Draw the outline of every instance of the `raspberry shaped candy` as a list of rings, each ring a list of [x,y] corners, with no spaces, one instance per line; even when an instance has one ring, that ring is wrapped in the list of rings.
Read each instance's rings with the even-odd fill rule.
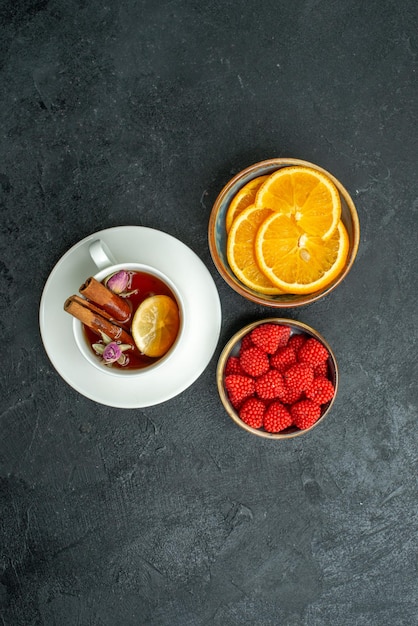
[[[295,349],[289,345],[279,348],[276,352],[270,359],[270,365],[276,369],[281,373],[283,373],[289,368],[297,363],[297,358]]]
[[[295,403],[291,406],[290,411],[294,424],[300,429],[308,429],[316,423],[321,415],[321,406],[314,401],[307,399]]]
[[[249,348],[241,353],[240,358],[240,364],[245,373],[253,377],[257,377],[267,372],[270,367],[269,359],[266,352],[255,346]]]
[[[285,383],[285,391],[281,399],[282,402],[286,405],[291,405],[302,398],[304,392],[296,388],[288,387]]]
[[[266,408],[265,403],[255,397],[251,397],[244,402],[239,412],[240,417],[245,423],[253,428],[258,429],[263,426],[263,420]]]
[[[239,408],[243,401],[249,397],[254,395],[255,391],[255,387],[254,380],[250,377],[238,374],[232,374],[225,377],[224,382],[231,403],[235,408]]]
[[[225,367],[225,376],[226,376],[230,374],[244,374],[244,370],[243,370],[238,357],[234,356],[230,356],[227,361]]]
[[[241,343],[239,354],[241,355],[244,351],[254,346],[250,334],[247,334],[242,338]]]
[[[312,400],[321,405],[325,404],[331,400],[334,396],[335,392],[334,386],[330,380],[324,377],[318,377],[313,380],[310,386],[306,389],[305,394],[308,399]]]
[[[324,361],[313,367],[315,368],[314,369],[314,376],[317,377],[328,377],[328,361]]]
[[[293,421],[292,417],[290,413],[282,403],[276,401],[271,404],[265,412],[263,424],[266,431],[272,433],[276,433],[281,431],[287,428],[292,425]]]
[[[303,345],[298,351],[298,358],[299,362],[304,363],[309,363],[314,367],[327,360],[329,356],[329,352],[321,342],[314,338],[310,336]]]
[[[291,331],[290,327],[271,323],[265,323],[253,329],[250,335],[254,344],[269,354],[274,354],[278,348],[286,345],[290,336]]]
[[[255,390],[259,398],[266,400],[277,399],[281,399],[284,395],[286,391],[282,375],[276,370],[272,369],[258,378],[255,382]]]
[[[295,392],[303,392],[307,389],[314,379],[314,374],[313,367],[307,363],[298,363],[286,370],[283,376],[286,384],[286,387]]]
[[[296,354],[301,347],[302,347],[306,340],[306,335],[300,333],[296,333],[291,336],[289,340],[287,345],[290,347],[294,348],[296,352]]]

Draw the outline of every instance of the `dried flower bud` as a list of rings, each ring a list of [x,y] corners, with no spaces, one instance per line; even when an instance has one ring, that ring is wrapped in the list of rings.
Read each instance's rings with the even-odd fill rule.
[[[112,291],[117,294],[119,294],[125,291],[128,285],[129,281],[129,276],[128,272],[124,270],[121,270],[111,275],[105,279],[104,284]]]
[[[105,362],[109,364],[118,361],[122,355],[122,351],[119,345],[114,342],[110,342],[105,348],[102,355]]]

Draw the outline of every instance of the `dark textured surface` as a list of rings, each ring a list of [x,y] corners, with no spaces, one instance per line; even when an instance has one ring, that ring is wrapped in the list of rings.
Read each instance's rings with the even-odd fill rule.
[[[417,157],[417,5],[415,0],[336,2],[332,0],[219,2],[127,0],[103,3],[92,0],[3,0],[0,5],[1,36],[0,179],[1,224],[0,299],[3,358],[1,371],[0,596],[2,625],[13,625],[298,626],[410,626],[418,623],[417,366],[417,230],[418,208]],[[332,415],[310,435],[280,444],[251,437],[235,427],[222,408],[215,387],[216,359],[225,341],[243,324],[271,313],[243,300],[223,283],[211,262],[206,239],[208,216],[216,195],[232,174],[257,161],[276,156],[291,156],[316,162],[342,180],[357,205],[362,228],[360,252],[352,272],[340,287],[320,303],[287,313],[319,329],[334,348],[340,365],[341,387]],[[119,411],[96,404],[73,391],[53,369],[43,349],[38,330],[38,308],[43,285],[56,261],[77,241],[98,229],[127,224],[150,226],[177,236],[200,256],[214,276],[222,300],[223,322],[218,349],[204,373],[187,391],[158,407]]]

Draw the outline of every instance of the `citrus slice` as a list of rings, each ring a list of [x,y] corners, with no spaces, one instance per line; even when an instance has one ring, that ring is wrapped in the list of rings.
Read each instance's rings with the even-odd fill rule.
[[[348,255],[349,241],[347,232],[342,222],[338,222],[336,230],[326,241],[319,235],[309,235],[303,232],[292,217],[275,212],[262,223],[257,234],[255,244],[255,255],[260,268],[273,284],[287,293],[302,294],[309,294],[324,288],[338,277],[344,267]]]
[[[257,208],[253,206],[243,210],[234,220],[227,241],[227,256],[229,264],[236,277],[244,284],[257,292],[269,295],[275,295],[281,292],[260,270],[255,257],[254,250],[255,238],[258,230],[266,218],[273,213],[270,209]]]
[[[134,341],[140,352],[150,357],[158,357],[162,356],[167,352],[174,342],[177,336],[179,328],[179,311],[176,303],[171,297],[164,295],[155,295],[147,298],[141,303],[135,312],[131,326],[131,330]]]
[[[254,204],[256,194],[261,185],[270,176],[267,175],[254,178],[243,186],[232,199],[226,214],[225,222],[226,232],[228,233],[232,225],[233,220],[246,208]]]
[[[257,193],[255,202],[256,206],[272,209],[292,218],[301,229],[307,234],[322,237],[325,241],[334,233],[341,216],[341,203],[338,190],[330,178],[321,172],[311,168],[302,166],[295,166],[281,168],[271,175],[262,185]]]

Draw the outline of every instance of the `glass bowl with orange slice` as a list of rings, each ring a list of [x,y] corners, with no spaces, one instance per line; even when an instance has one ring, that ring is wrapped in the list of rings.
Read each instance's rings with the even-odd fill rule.
[[[341,182],[323,168],[303,160],[287,158],[276,158],[254,164],[234,176],[220,192],[213,206],[209,221],[208,235],[210,252],[216,268],[227,283],[239,294],[256,303],[277,308],[289,308],[309,304],[330,293],[349,273],[358,251],[360,232],[359,220],[353,200]]]
[[[218,360],[216,376],[219,395],[225,410],[234,423],[249,433],[263,438],[279,440],[293,438],[307,433],[323,422],[331,410],[337,395],[339,382],[339,371],[334,351],[324,337],[316,330],[303,322],[282,318],[271,317],[250,323],[233,335],[224,347]]]

